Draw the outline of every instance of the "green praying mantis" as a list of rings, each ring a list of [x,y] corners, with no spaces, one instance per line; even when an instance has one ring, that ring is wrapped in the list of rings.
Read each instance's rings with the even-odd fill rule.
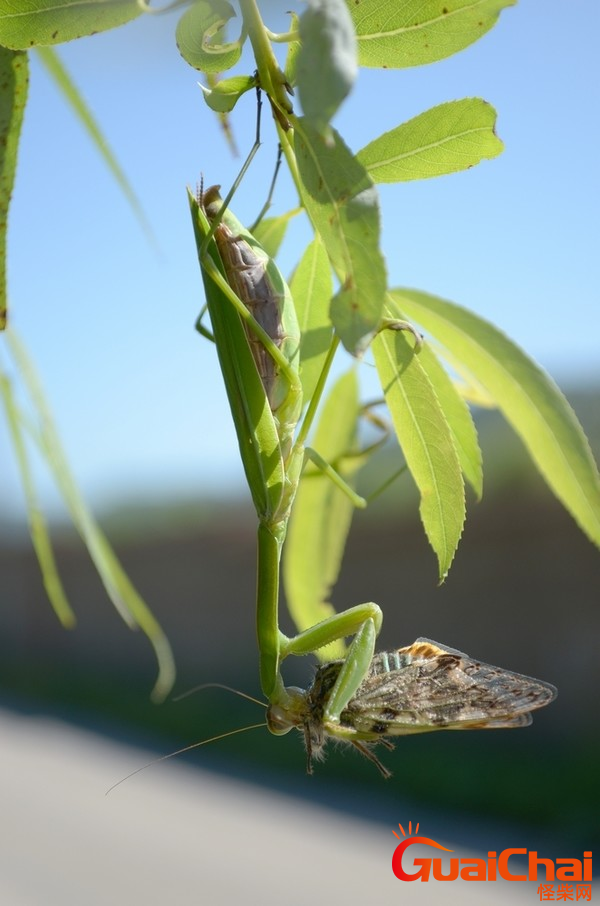
[[[297,727],[304,734],[308,772],[312,773],[312,760],[321,756],[327,737],[349,742],[387,777],[391,774],[369,747],[373,741],[394,748],[384,737],[444,729],[480,729],[522,726],[532,721],[530,712],[551,702],[557,691],[549,684],[475,661],[463,653],[421,638],[406,648],[375,654],[375,643],[383,622],[380,606],[370,601],[331,616],[290,638],[280,631],[278,617],[280,560],[290,514],[303,469],[309,458],[359,506],[366,504],[322,458],[305,444],[338,342],[334,335],[314,394],[304,409],[300,376],[300,334],[291,293],[275,262],[229,210],[229,203],[244,169],[224,202],[217,186],[188,194],[209,315],[246,475],[258,517],[258,550],[256,611],[261,687],[268,702],[266,724],[273,734],[282,735]],[[285,658],[316,653],[329,644],[354,635],[345,658],[320,666],[309,690],[286,686],[280,669]],[[380,329],[413,329],[404,322],[384,321]]]
[[[305,462],[311,457],[321,467],[323,462],[304,446],[316,406],[313,398],[299,428],[302,412],[302,392],[299,374],[299,329],[289,288],[273,260],[223,203],[217,187],[210,187],[189,199],[212,328],[245,469],[258,517],[257,628],[262,691],[268,700],[267,724],[272,733],[279,735],[302,723],[306,703],[300,690],[285,687],[281,673],[281,663],[287,656],[310,654],[336,640],[352,635],[356,636],[325,707],[323,722],[333,736],[342,712],[368,672],[383,617],[379,606],[371,602],[358,605],[290,638],[279,630],[278,616],[280,559],[291,509]],[[360,505],[362,501],[341,477],[326,471]],[[337,345],[333,339],[327,369]]]

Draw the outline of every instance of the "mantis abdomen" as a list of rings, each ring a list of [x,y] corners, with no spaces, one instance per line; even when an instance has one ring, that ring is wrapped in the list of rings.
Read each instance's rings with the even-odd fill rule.
[[[288,361],[297,354],[299,341],[295,331],[286,329],[291,301],[286,298],[285,284],[278,288],[274,281],[273,272],[269,273],[269,258],[252,237],[227,210],[214,232],[214,238],[225,270],[228,283],[256,321]],[[287,397],[289,386],[288,381],[279,380],[280,370],[277,364],[260,339],[248,326],[244,325],[254,360],[268,399],[271,410],[275,413]],[[202,204],[208,220],[212,223],[221,210],[222,202],[218,186],[212,186],[202,194]]]

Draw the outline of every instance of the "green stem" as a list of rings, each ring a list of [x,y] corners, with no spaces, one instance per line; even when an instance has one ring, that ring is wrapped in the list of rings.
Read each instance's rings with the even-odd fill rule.
[[[299,201],[299,205],[303,207],[301,188],[301,184],[295,152],[293,145],[293,128],[286,131],[276,119],[276,125],[279,141],[298,194]]]
[[[267,525],[261,521],[258,528],[257,565],[257,633],[259,650],[261,687],[265,696],[270,700],[274,700],[277,690],[284,688],[279,672],[280,654],[280,635],[278,623],[279,577],[280,558],[287,525],[287,519],[274,525]]]
[[[260,84],[263,89],[269,96],[272,102],[285,114],[291,113],[293,108],[289,100],[285,83],[285,77],[280,68],[272,48],[268,33],[262,21],[256,0],[240,0],[240,7],[244,24],[251,42],[259,74]]]
[[[270,40],[275,43],[288,43],[299,40],[299,30],[293,30],[283,33],[276,33],[266,28],[266,32]]]

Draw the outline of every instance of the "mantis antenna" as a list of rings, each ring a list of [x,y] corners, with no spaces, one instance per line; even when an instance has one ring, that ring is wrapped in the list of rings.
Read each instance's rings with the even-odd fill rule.
[[[189,745],[157,758],[136,769],[115,783],[106,791],[105,796],[107,796],[117,787],[137,774],[161,762],[213,742],[251,730],[266,727],[267,723],[264,721],[259,723],[235,729]]]
[[[104,793],[107,795],[122,783],[144,770],[158,763],[210,743],[257,728],[266,727],[268,723],[264,722],[235,729],[189,745],[168,754],[161,756],[138,768],[115,783]],[[214,682],[208,682],[194,687],[175,697],[172,701],[177,702],[199,691],[212,688],[223,689],[260,706],[266,708],[266,704],[251,696],[225,684]]]

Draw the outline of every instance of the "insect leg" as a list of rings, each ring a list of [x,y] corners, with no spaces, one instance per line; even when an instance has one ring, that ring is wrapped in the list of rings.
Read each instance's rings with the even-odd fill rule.
[[[369,746],[356,740],[350,740],[351,744],[365,757],[373,763],[378,769],[384,778],[384,779],[388,779],[392,776],[392,772],[388,769],[383,764],[377,757]],[[382,740],[380,741],[387,746],[385,747],[393,750],[394,746],[386,740]]]
[[[248,228],[250,233],[254,233],[256,229],[268,211],[271,206],[276,182],[282,161],[282,147],[279,143],[276,163],[267,198],[256,219],[250,227]]]
[[[305,447],[304,451],[306,459],[312,461],[316,467],[336,485],[351,501],[356,508],[364,509],[367,505],[367,501],[362,497],[356,493],[353,489],[342,477],[317,451],[310,447]]]
[[[257,100],[257,115],[255,141],[236,178],[225,198],[222,202],[220,209],[214,218],[211,218],[211,227],[206,237],[200,253],[201,260],[207,253],[209,244],[229,205],[233,197],[251,164],[261,144],[260,137],[260,130],[262,103],[260,87],[257,80],[256,88]]]
[[[204,326],[203,321],[204,317],[208,310],[208,305],[205,303],[196,321],[195,328],[204,338],[214,343],[215,339],[213,334],[208,328]]]

